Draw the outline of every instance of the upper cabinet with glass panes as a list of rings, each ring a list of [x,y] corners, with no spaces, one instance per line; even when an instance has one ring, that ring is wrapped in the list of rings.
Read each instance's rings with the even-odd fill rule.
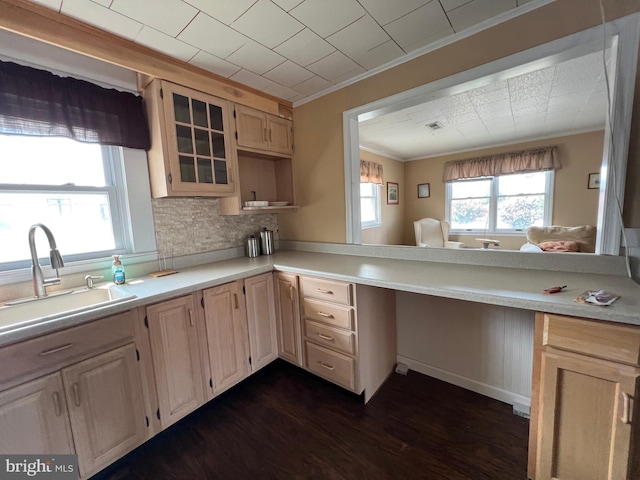
[[[153,197],[180,196],[228,196],[236,193],[236,183],[234,179],[236,168],[236,153],[231,140],[233,120],[232,110],[228,101],[164,81],[154,79],[145,90],[144,96],[151,132],[152,147],[148,154],[152,192]]]

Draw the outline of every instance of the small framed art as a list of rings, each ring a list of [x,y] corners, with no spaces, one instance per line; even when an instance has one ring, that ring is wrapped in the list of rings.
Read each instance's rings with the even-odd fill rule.
[[[430,197],[430,185],[429,183],[425,183],[423,184],[418,184],[418,198],[426,198]]]
[[[399,204],[399,184],[395,182],[387,182],[387,204]]]
[[[600,173],[590,173],[588,176],[588,189],[599,189],[600,187]]]

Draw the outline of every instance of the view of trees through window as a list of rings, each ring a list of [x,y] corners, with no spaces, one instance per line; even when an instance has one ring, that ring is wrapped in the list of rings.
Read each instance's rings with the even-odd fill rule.
[[[489,231],[493,232],[502,231],[518,231],[525,230],[531,226],[543,226],[548,200],[546,193],[550,172],[534,172],[534,173],[516,174],[490,178],[457,181],[450,184],[449,221],[453,230]]]

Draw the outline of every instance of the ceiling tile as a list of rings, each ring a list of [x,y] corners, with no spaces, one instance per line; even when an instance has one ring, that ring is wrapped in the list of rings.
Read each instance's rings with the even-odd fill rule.
[[[303,2],[303,0],[272,0],[273,2],[279,6],[284,10],[288,12]]]
[[[411,46],[418,44],[424,45],[428,39],[447,35],[453,33],[453,31],[445,14],[441,7],[439,2],[434,1],[425,5],[408,15],[403,16],[383,27],[395,41],[403,48]]]
[[[339,84],[345,81],[351,80],[358,76],[359,75],[366,72],[366,70],[360,66],[357,66],[355,69],[348,72],[340,76],[334,78],[333,81],[335,84]]]
[[[269,0],[260,0],[230,26],[262,44],[270,48],[272,48],[291,38],[297,33],[304,29],[303,25]]]
[[[271,81],[261,76],[249,71],[245,69],[242,69],[230,77],[233,80],[253,88],[260,90],[262,90],[268,86],[271,82]]]
[[[509,91],[505,84],[504,88],[496,89],[489,91],[482,89],[475,89],[468,92],[470,98],[472,103],[477,106],[493,103],[495,102],[509,100]]]
[[[311,95],[326,89],[332,86],[332,84],[326,80],[318,76],[315,76],[293,87],[294,90],[301,93],[305,95]]]
[[[387,63],[404,55],[404,51],[391,39],[384,43],[367,51],[363,51],[351,55],[351,58],[368,70],[372,69]]]
[[[277,66],[285,61],[285,58],[275,52],[256,42],[249,40],[240,48],[233,53],[225,58],[229,61],[255,73],[261,75]]]
[[[178,39],[183,41],[221,58],[225,58],[246,43],[250,39],[239,33],[215,19],[203,13],[199,13],[189,25],[178,35]]]
[[[290,87],[306,80],[314,76],[314,73],[288,60],[263,75],[264,76],[284,86]]]
[[[468,3],[472,2],[474,0],[439,0],[439,1],[444,9],[444,10],[448,12],[452,10]]]
[[[190,61],[190,63],[225,77],[229,77],[239,71],[240,67],[220,58],[203,51],[199,51]]]
[[[289,100],[300,95],[299,93],[292,89],[278,84],[274,82],[270,82],[268,86],[263,89],[264,92],[277,97]]]
[[[142,24],[110,9],[103,7],[96,3],[84,0],[65,0],[62,5],[61,13],[75,18],[84,22],[128,39],[133,40],[142,28]]]
[[[174,37],[180,33],[197,14],[199,11],[181,0],[155,0],[152,7],[146,2],[126,0],[114,0],[110,7],[110,9]]]
[[[184,61],[188,61],[199,51],[197,48],[158,31],[145,25],[135,39],[135,42]]]
[[[404,0],[401,2],[385,0],[359,0],[360,4],[374,17],[379,24],[385,25],[397,19],[410,13],[422,6],[432,1],[430,0]]]
[[[306,67],[311,71],[330,81],[331,81],[347,73],[355,70],[359,66],[341,52],[337,51]]]
[[[54,10],[55,10],[59,12],[62,2],[62,0],[32,0],[33,2]]]
[[[252,6],[258,0],[188,0],[189,3],[203,12],[212,17],[227,25],[230,25]]]
[[[455,31],[459,32],[467,28],[496,16],[501,13],[516,7],[516,0],[474,0],[470,2],[451,10],[447,10],[447,15]]]
[[[110,7],[113,0],[91,0],[104,6],[108,8],[109,7]]]
[[[293,37],[280,45],[274,49],[277,52],[298,64],[304,66],[309,65],[334,52],[335,48],[319,36],[309,29],[304,29]]]
[[[491,102],[478,105],[474,105],[476,111],[481,118],[498,118],[511,117],[512,115],[511,104],[508,98],[500,101]]]
[[[328,42],[347,55],[353,58],[353,55],[364,51],[365,52],[390,40],[388,34],[375,22],[371,16],[365,15],[356,21],[330,36],[326,38]]]
[[[357,20],[367,13],[356,0],[307,0],[288,12],[319,35],[324,38],[334,33]]]

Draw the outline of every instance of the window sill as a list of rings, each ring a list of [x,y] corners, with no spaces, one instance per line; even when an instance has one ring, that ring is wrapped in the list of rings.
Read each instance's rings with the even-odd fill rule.
[[[376,223],[374,224],[362,224],[361,226],[361,230],[364,230],[373,228],[377,228],[382,226],[382,223]]]

